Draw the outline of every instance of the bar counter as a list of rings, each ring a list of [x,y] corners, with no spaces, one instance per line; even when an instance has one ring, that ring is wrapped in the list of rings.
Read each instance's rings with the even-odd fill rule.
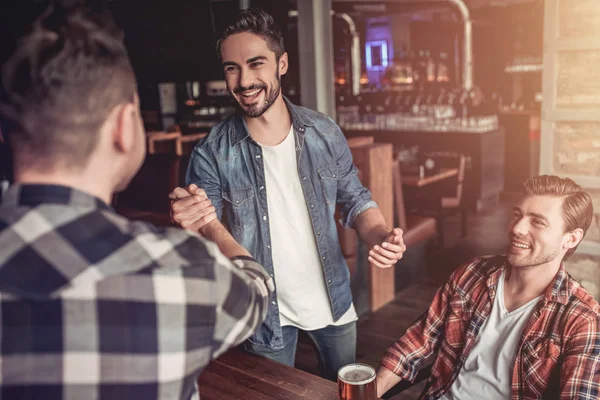
[[[461,153],[467,158],[464,187],[465,199],[470,210],[479,210],[488,204],[493,204],[504,187],[505,137],[505,131],[501,128],[482,133],[449,131],[394,131],[342,130],[347,138],[362,136],[373,136],[375,142],[393,144],[395,154],[404,147],[419,146],[419,152],[444,151]]]

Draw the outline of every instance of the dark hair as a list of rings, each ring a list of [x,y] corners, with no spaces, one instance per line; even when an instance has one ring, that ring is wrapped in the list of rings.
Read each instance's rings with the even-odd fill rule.
[[[240,11],[235,18],[224,30],[217,42],[217,54],[221,60],[221,44],[227,38],[232,35],[245,32],[253,33],[263,38],[267,43],[269,49],[275,53],[277,62],[285,51],[283,37],[281,31],[276,25],[272,16],[260,8],[251,8]]]
[[[577,184],[572,179],[549,175],[543,175],[526,180],[523,184],[526,195],[533,195],[561,197],[563,199],[562,208],[563,219],[565,224],[564,232],[570,232],[578,228],[583,230],[584,237],[591,224],[593,217],[593,206],[591,197]],[[566,252],[564,259],[566,259],[575,252],[577,246]]]
[[[114,107],[122,103],[133,102],[136,90],[135,79],[121,35],[109,13],[93,14],[81,8],[68,10],[50,8],[35,21],[31,32],[20,40],[14,53],[3,67],[1,77],[2,99],[0,103],[0,114],[3,118],[2,129],[15,154],[15,162],[39,169],[51,168],[59,165],[66,168],[83,166],[96,147],[99,130]]]

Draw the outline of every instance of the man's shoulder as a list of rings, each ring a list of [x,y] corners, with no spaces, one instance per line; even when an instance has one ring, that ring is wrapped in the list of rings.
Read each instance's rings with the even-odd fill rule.
[[[115,263],[124,258],[130,259],[133,264],[124,267],[129,270],[129,273],[157,268],[180,268],[198,265],[210,266],[214,264],[216,250],[216,245],[205,240],[193,233],[174,227],[160,227],[147,222],[130,220],[120,215],[110,212],[105,212],[106,216],[123,236],[123,241],[127,241],[126,246],[109,256],[106,263],[111,263],[110,256]]]
[[[235,116],[230,116],[213,126],[206,137],[200,140],[196,146],[196,149],[201,149],[205,150],[211,148],[215,146],[222,146],[223,144],[228,142],[228,133],[232,130],[235,123]]]
[[[504,266],[506,262],[506,256],[502,255],[490,255],[484,256],[476,257],[461,265],[453,274],[453,279],[459,280],[468,276],[472,276],[481,279],[487,279],[491,274]]]
[[[336,124],[330,117],[323,113],[303,106],[292,104],[294,111],[300,115],[301,117],[305,117],[309,118],[314,122],[321,122],[325,123]]]
[[[300,119],[303,123],[311,125],[318,129],[319,131],[328,132],[335,132],[339,130],[339,128],[335,121],[330,117],[324,113],[301,106],[292,104],[290,103],[292,110]]]
[[[598,333],[600,334],[600,306],[597,300],[578,282],[568,274],[571,294],[568,304],[568,313],[573,313],[578,314],[580,318],[588,318],[596,327]]]

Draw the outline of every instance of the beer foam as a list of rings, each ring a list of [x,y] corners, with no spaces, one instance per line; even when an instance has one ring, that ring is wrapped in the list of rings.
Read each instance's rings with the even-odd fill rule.
[[[376,375],[375,369],[368,365],[364,364],[350,364],[343,367],[338,371],[338,376],[343,382],[354,385],[361,385],[366,384],[371,382],[375,379]]]

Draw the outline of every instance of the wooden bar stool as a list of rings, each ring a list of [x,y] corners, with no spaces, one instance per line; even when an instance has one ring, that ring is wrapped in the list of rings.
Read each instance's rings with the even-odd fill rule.
[[[161,131],[157,132],[147,132],[147,150],[148,154],[166,153],[177,154],[181,154],[181,145],[177,140],[182,136],[180,132],[164,132]]]

